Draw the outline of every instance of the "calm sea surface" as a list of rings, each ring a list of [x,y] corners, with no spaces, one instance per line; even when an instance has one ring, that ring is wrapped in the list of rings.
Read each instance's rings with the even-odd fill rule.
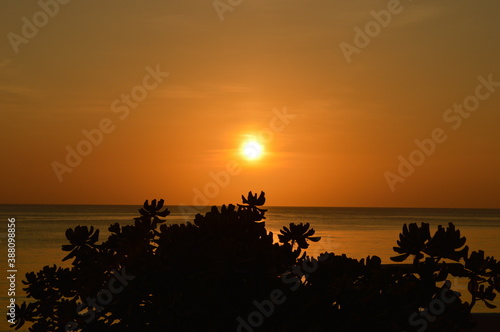
[[[452,221],[465,237],[471,250],[483,249],[486,254],[500,259],[500,210],[456,209],[372,208],[275,207],[268,207],[266,223],[267,229],[276,235],[282,227],[290,223],[309,222],[316,231],[316,235],[321,236],[322,240],[311,245],[308,254],[314,256],[326,251],[355,258],[363,258],[369,255],[377,255],[382,258],[383,263],[391,263],[389,257],[395,255],[392,249],[404,223],[421,222],[429,222],[433,230],[439,225],[446,225]],[[6,246],[7,218],[16,218],[17,259],[17,299],[20,303],[24,298],[21,290],[22,286],[21,282],[26,272],[37,271],[46,265],[59,264],[66,253],[61,251],[61,245],[66,243],[65,232],[67,228],[79,225],[92,225],[100,230],[100,241],[109,235],[107,228],[111,223],[132,224],[132,218],[138,216],[138,206],[72,205],[0,205],[0,216],[2,221],[0,228],[0,277],[0,315],[4,317],[7,299],[6,264],[7,250]],[[195,211],[204,212],[210,209],[204,207],[185,209],[174,206],[169,208],[172,213],[167,218],[167,223],[180,223],[193,220]],[[467,291],[462,281],[451,280],[458,290],[466,295]],[[492,311],[477,304],[476,312],[500,312],[498,308]],[[3,331],[5,321],[0,319],[0,325]],[[498,298],[494,304],[500,305]]]

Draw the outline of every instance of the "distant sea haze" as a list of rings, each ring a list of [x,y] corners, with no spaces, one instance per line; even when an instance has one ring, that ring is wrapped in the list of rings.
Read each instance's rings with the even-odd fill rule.
[[[425,222],[431,225],[432,234],[439,224],[445,226],[452,221],[466,239],[471,250],[484,250],[486,255],[500,258],[500,249],[498,244],[500,237],[500,210],[488,209],[432,209],[410,208],[351,208],[317,207],[267,207],[266,226],[268,230],[273,232],[277,242],[277,235],[282,227],[292,223],[308,222],[316,231],[315,236],[322,236],[321,242],[313,243],[307,251],[308,255],[315,257],[323,252],[331,252],[358,259],[376,255],[381,258],[383,264],[391,264],[390,257],[397,255],[393,250],[404,223],[418,223]],[[83,225],[92,226],[100,230],[100,241],[107,239],[109,225],[117,222],[124,225],[133,223],[133,218],[139,215],[138,210],[141,206],[121,205],[0,205],[0,213],[3,223],[0,232],[1,255],[6,255],[7,218],[16,218],[17,268],[19,278],[23,279],[27,272],[40,270],[44,265],[55,265],[69,266],[68,262],[60,262],[66,254],[61,249],[61,245],[66,244],[65,232],[67,228]],[[195,215],[183,215],[178,206],[169,206],[171,213],[166,219],[168,224],[193,221]],[[7,299],[5,271],[7,270],[5,260],[1,259],[0,300],[2,307]],[[458,280],[451,280],[463,295],[467,295],[466,287]],[[500,309],[487,310],[478,303],[476,312],[500,312]],[[22,295],[22,282],[17,280],[18,292]],[[211,207],[203,207],[195,210],[208,211]],[[495,304],[500,305],[500,300],[496,299]]]

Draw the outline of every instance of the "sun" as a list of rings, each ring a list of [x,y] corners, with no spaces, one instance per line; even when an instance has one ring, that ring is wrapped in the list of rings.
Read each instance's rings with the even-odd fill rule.
[[[247,140],[242,144],[241,149],[241,153],[245,159],[250,160],[256,160],[261,158],[264,152],[264,149],[262,145],[256,140]]]

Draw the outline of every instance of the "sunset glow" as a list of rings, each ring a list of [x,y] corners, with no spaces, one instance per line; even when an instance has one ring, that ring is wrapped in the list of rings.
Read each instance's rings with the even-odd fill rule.
[[[242,146],[241,152],[245,159],[250,160],[256,160],[261,158],[264,152],[264,148],[263,147],[258,141],[254,140],[250,140],[245,142],[244,142]]]
[[[0,251],[5,262],[0,280],[0,306],[5,314],[0,332],[11,331],[240,331],[351,331],[362,332],[498,330],[500,319],[500,247],[500,0],[469,1],[443,0],[306,1],[232,0],[163,1],[38,0],[34,1],[2,1],[0,13],[0,210]],[[492,309],[497,316],[479,315],[478,325],[473,315]]]
[[[3,40],[0,61],[0,147],[6,160],[2,163],[0,203],[74,204],[135,204],[147,198],[165,198],[172,204],[191,204],[213,179],[211,174],[230,173],[228,184],[203,201],[213,205],[227,203],[250,189],[269,193],[269,204],[312,206],[421,207],[500,208],[500,149],[498,125],[500,118],[500,19],[500,2],[412,1],[330,1],[318,3],[256,0],[235,5],[236,1],[169,2],[154,0],[143,3],[127,2],[116,6],[95,0],[83,1],[16,1],[1,10]],[[39,3],[59,4],[49,16]]]

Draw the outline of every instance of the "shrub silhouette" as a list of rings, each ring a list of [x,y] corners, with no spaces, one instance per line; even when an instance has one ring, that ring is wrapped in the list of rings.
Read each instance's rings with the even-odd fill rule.
[[[291,224],[280,231],[277,243],[265,227],[264,192],[258,197],[250,192],[243,200],[243,204],[214,207],[204,215],[197,214],[193,223],[167,225],[163,224],[170,211],[163,209],[164,201],[146,201],[133,225],[120,226],[117,222],[109,227],[110,235],[106,241],[98,244],[99,230],[82,225],[66,231],[66,236],[70,243],[61,247],[69,253],[63,260],[72,260],[70,268],[45,266],[41,271],[27,273],[24,290],[33,301],[17,307],[18,320],[14,326],[17,330],[29,321],[29,331],[328,331],[415,331],[424,326],[414,315],[444,294],[452,294],[448,284],[440,285],[449,274],[469,278],[469,290],[473,296],[471,303],[462,302],[459,295],[425,326],[427,331],[457,331],[474,326],[469,314],[476,301],[481,300],[488,306],[500,289],[500,264],[492,257],[485,257],[482,251],[469,253],[464,239],[451,223],[446,229],[440,226],[431,238],[428,224],[405,224],[393,260],[401,262],[413,255],[413,270],[406,271],[393,266],[383,266],[377,255],[358,260],[327,252],[314,259],[305,254],[310,242],[320,241],[308,224]],[[272,303],[269,299],[278,290],[282,295],[280,303]],[[451,265],[445,261],[463,262]]]

